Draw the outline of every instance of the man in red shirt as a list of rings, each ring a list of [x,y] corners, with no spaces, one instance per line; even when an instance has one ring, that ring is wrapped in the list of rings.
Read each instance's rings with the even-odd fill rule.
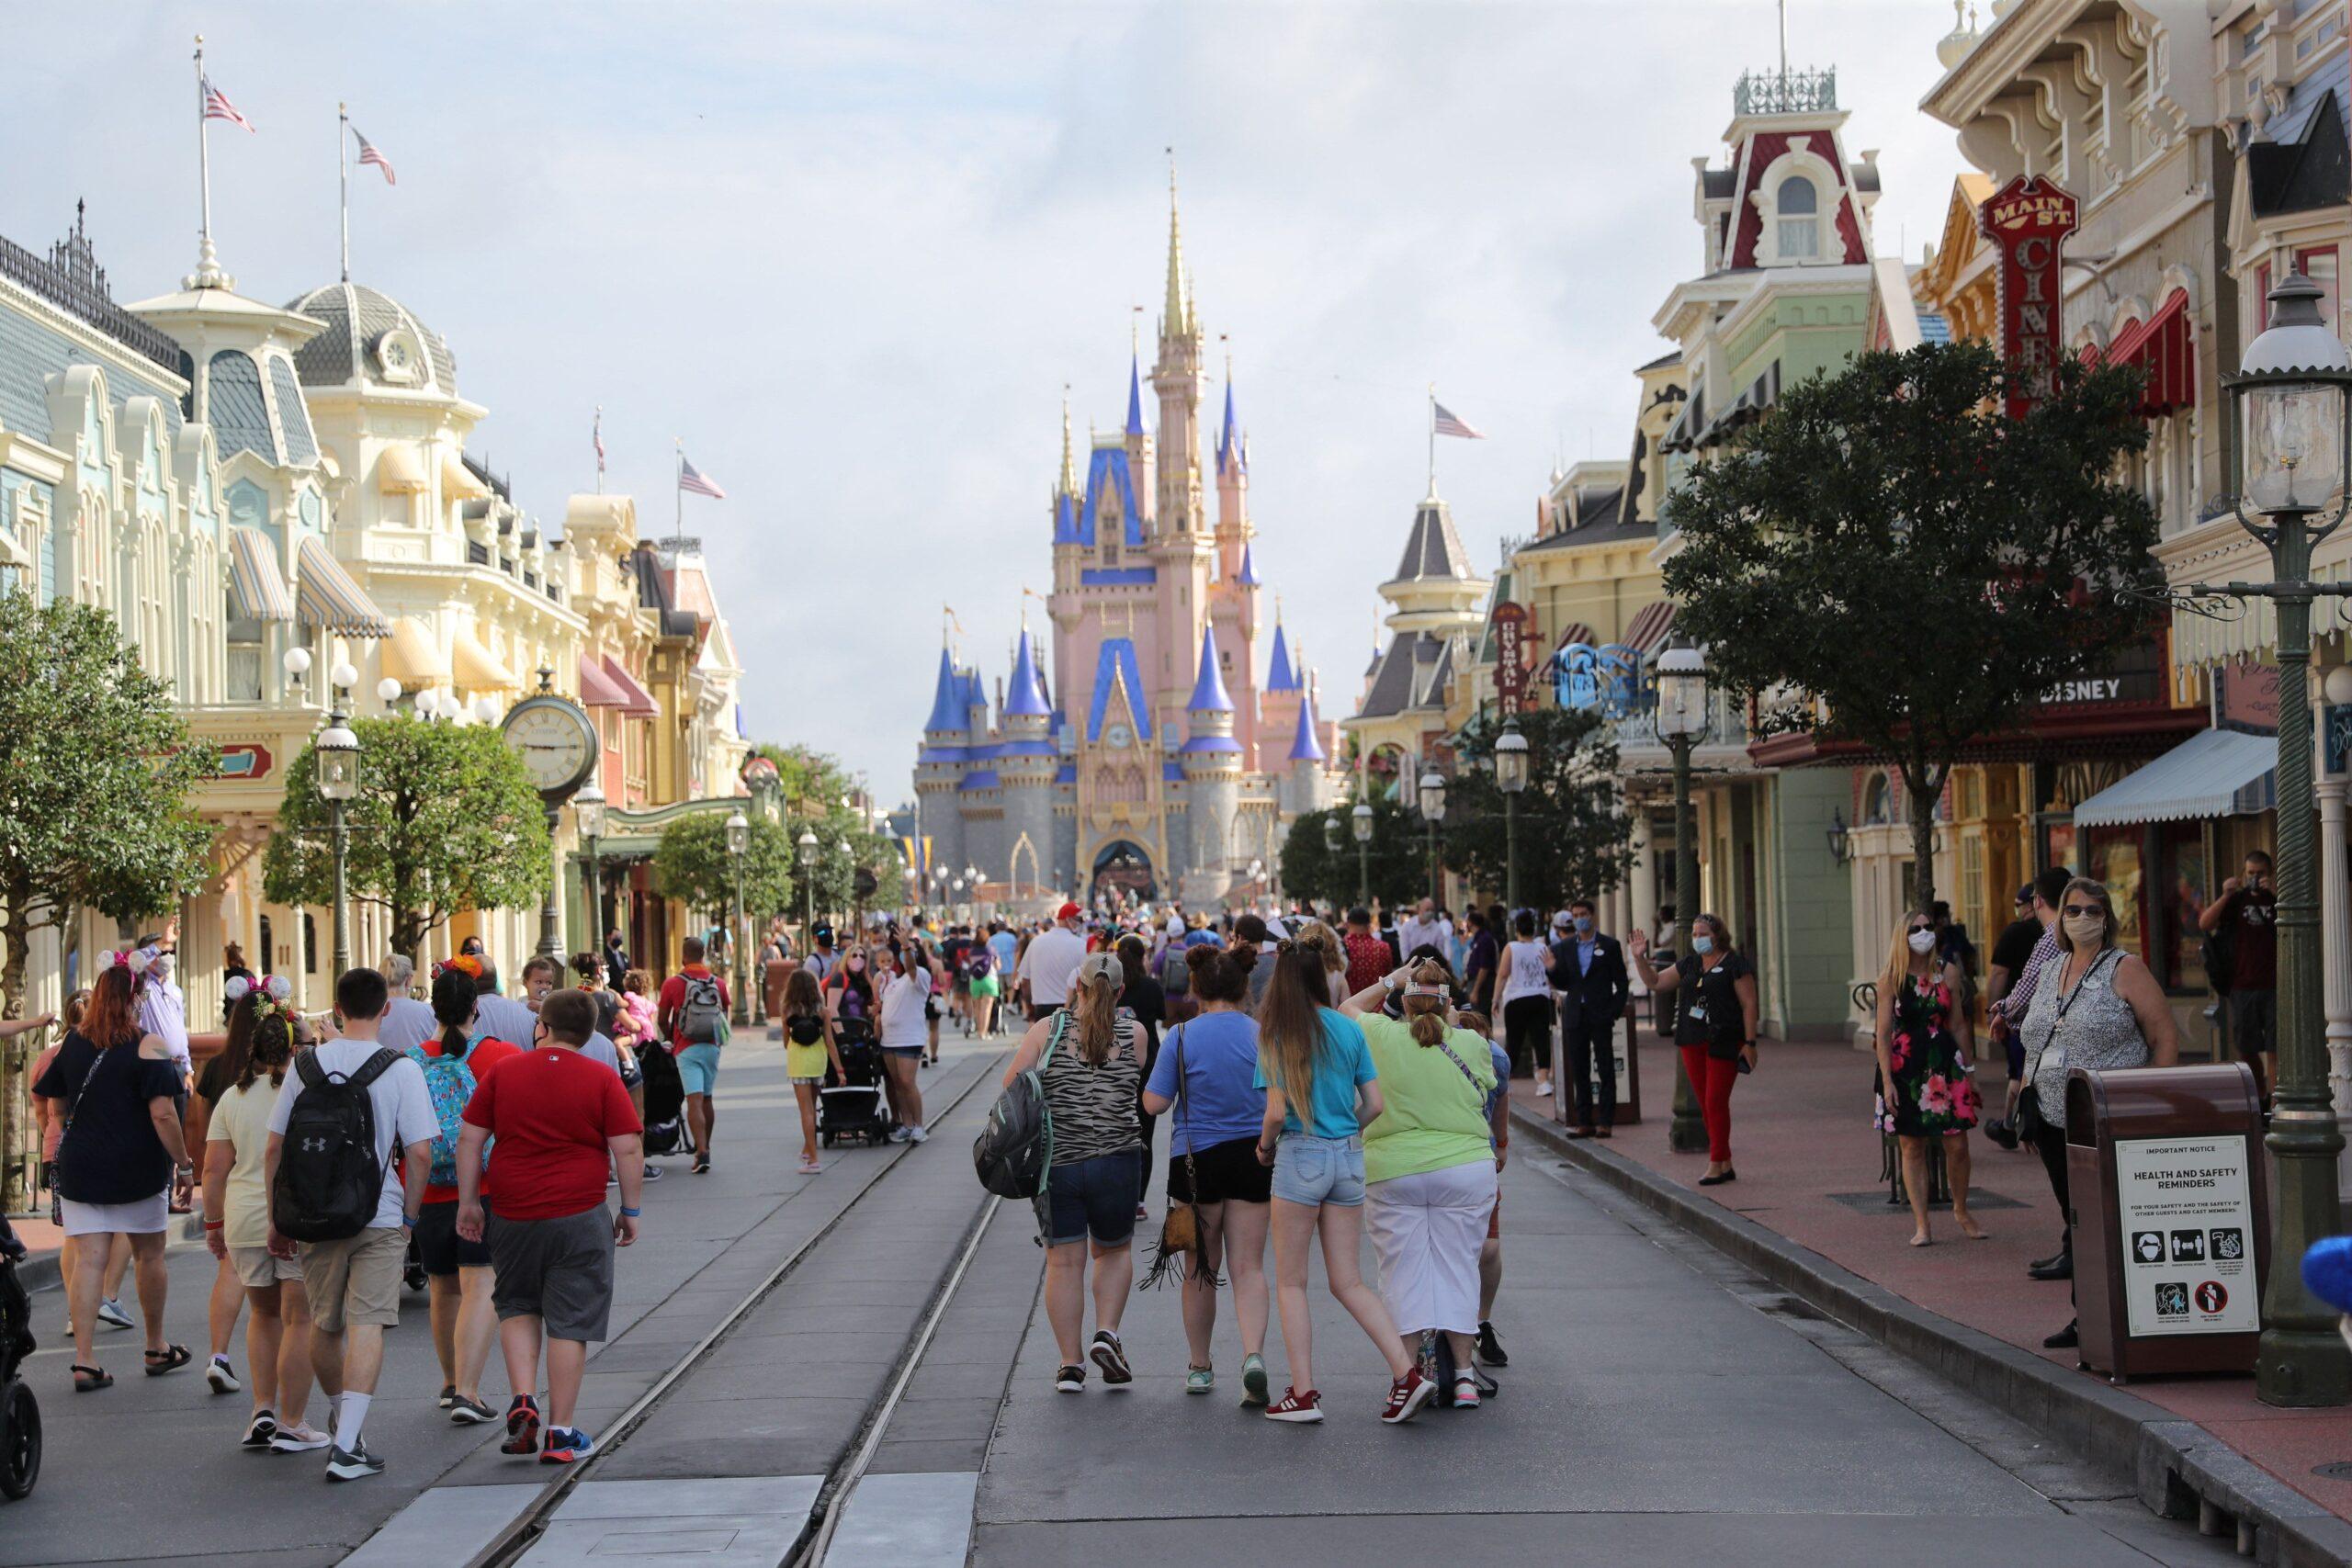
[[[657,999],[657,1025],[671,1043],[685,1097],[684,1114],[695,1146],[695,1173],[703,1175],[710,1170],[714,1108],[712,1096],[731,1001],[724,981],[705,963],[706,948],[702,940],[689,936],[681,942],[683,967],[664,982]]]
[[[1348,960],[1346,984],[1351,996],[1377,984],[1397,965],[1390,947],[1372,931],[1372,915],[1368,909],[1358,908],[1349,909],[1343,942]]]
[[[614,1248],[636,1240],[642,1179],[641,1126],[616,1073],[578,1054],[594,1032],[594,1008],[584,991],[567,989],[551,993],[540,1006],[531,1052],[509,1060],[481,1080],[466,1108],[458,1159],[460,1236],[480,1241],[484,1234],[482,1150],[490,1142],[488,1181],[499,1199],[486,1227],[495,1271],[493,1299],[514,1398],[508,1409],[504,1453],[538,1453],[542,1463],[568,1464],[594,1451],[594,1439],[573,1425],[589,1342],[606,1338],[612,1293]],[[546,1443],[539,1449],[540,1416],[535,1398],[544,1336],[548,1382]],[[617,1170],[621,1204],[617,1216],[607,1216],[604,1197],[608,1168]]]

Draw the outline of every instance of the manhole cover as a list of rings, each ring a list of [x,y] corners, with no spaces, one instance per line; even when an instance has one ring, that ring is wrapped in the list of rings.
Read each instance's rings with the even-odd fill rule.
[[[2312,1472],[2317,1478],[2343,1481],[2352,1480],[2352,1461],[2327,1463],[2314,1467]]]

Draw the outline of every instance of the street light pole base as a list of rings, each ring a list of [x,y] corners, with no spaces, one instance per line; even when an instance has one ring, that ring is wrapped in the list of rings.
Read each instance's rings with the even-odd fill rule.
[[[2279,1327],[2264,1330],[2258,1342],[2255,1389],[2261,1403],[2278,1408],[2336,1407],[2352,1402],[2352,1351],[2337,1332]]]

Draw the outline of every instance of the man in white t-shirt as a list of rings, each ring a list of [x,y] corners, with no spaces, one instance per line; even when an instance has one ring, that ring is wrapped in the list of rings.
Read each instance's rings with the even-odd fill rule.
[[[1436,917],[1433,899],[1424,897],[1419,902],[1414,913],[1400,919],[1396,927],[1397,945],[1404,961],[1410,962],[1414,954],[1423,946],[1434,947],[1442,957],[1447,952],[1446,923]]]
[[[1066,1003],[1078,966],[1086,955],[1086,943],[1079,931],[1083,912],[1075,902],[1067,902],[1057,909],[1055,925],[1033,937],[1022,960],[1018,983],[1025,993],[1028,1017],[1033,1022],[1048,1015]]]
[[[420,1049],[426,1040],[437,1037],[441,1030],[429,1003],[414,998],[411,994],[414,975],[413,962],[404,954],[390,953],[380,966],[391,998],[379,1029],[379,1040],[394,1050]]]
[[[381,1186],[373,1218],[353,1237],[301,1243],[300,1254],[311,1319],[311,1355],[315,1376],[334,1412],[327,1478],[349,1482],[382,1473],[383,1464],[363,1446],[361,1432],[381,1368],[384,1329],[396,1325],[407,1240],[418,1219],[431,1168],[431,1142],[441,1130],[421,1067],[412,1059],[401,1055],[367,1084]],[[383,1046],[378,1033],[390,995],[384,976],[372,969],[352,969],[336,981],[336,1005],[345,1021],[342,1037],[319,1043],[311,1053],[321,1071],[340,1077],[356,1076]],[[288,1072],[270,1116],[265,1173],[274,1191],[291,1115],[306,1087],[300,1071]],[[280,1233],[273,1216],[269,1249],[280,1258],[295,1256],[295,1244]],[[395,1179],[392,1164],[395,1149],[403,1156],[402,1178]]]

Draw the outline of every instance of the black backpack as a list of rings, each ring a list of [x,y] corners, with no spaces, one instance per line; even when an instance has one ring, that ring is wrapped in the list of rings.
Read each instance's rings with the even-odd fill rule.
[[[381,1047],[347,1077],[323,1069],[312,1050],[297,1055],[294,1065],[300,1087],[288,1115],[280,1160],[271,1195],[273,1219],[278,1232],[292,1240],[307,1242],[345,1239],[359,1235],[376,1217],[391,1161],[378,1164],[370,1084],[401,1059],[398,1052]]]
[[[1068,1022],[1068,1012],[1057,1013],[1054,1030],[1035,1067],[1019,1076],[1002,1091],[973,1148],[977,1173],[983,1188],[1000,1197],[1034,1200],[1046,1190],[1052,1158],[1053,1133],[1041,1077]]]

